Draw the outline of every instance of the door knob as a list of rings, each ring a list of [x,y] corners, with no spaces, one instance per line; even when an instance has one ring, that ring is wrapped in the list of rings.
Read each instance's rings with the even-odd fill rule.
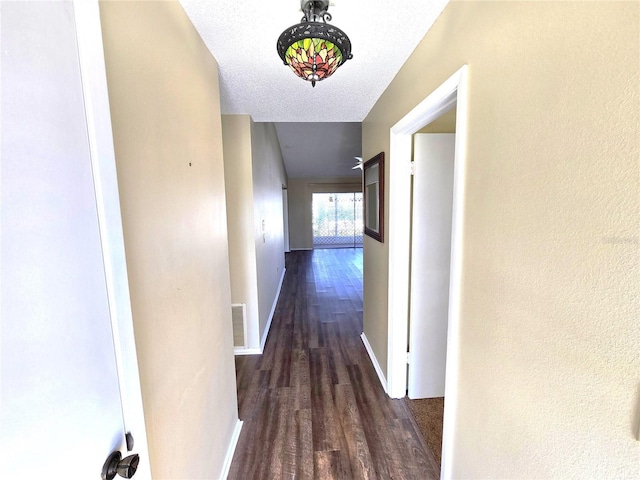
[[[106,480],[112,480],[115,478],[116,474],[124,478],[132,478],[138,468],[139,460],[139,455],[137,454],[131,455],[123,459],[121,454],[119,451],[115,451],[109,455],[103,467],[101,479]]]

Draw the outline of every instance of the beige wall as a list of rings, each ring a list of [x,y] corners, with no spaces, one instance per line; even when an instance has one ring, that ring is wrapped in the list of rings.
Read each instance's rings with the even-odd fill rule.
[[[357,177],[337,177],[335,178],[302,178],[290,179],[288,190],[289,216],[290,246],[291,250],[302,249],[313,249],[312,213],[312,193],[332,193],[355,192],[362,191],[361,179]]]
[[[271,123],[251,123],[251,143],[253,162],[254,226],[258,288],[258,295],[261,341],[265,340],[265,329],[276,300],[280,280],[284,271],[284,253],[282,188],[287,186],[287,177],[275,126]]]
[[[225,179],[227,190],[227,203],[232,295],[233,303],[247,303],[248,349],[258,349],[264,337],[267,324],[278,293],[278,287],[284,271],[284,253],[282,188],[287,185],[287,177],[275,128],[272,123],[254,123],[249,115],[224,115],[223,120],[223,129],[225,164]]]
[[[455,478],[638,478],[640,474],[640,441],[635,439],[640,421],[640,318],[639,245],[640,20],[638,2],[453,2],[448,6],[363,122],[363,156],[367,158],[382,150],[389,153],[389,128],[464,64],[469,64],[468,164],[465,203],[460,344],[459,398],[456,405],[446,404],[456,411],[453,472]],[[382,366],[386,369],[388,245],[366,238],[364,260],[365,281],[364,330]]]
[[[247,333],[246,344],[248,348],[258,348],[260,341],[258,295],[254,209],[253,176],[251,137],[251,117],[247,115],[222,115],[222,126],[224,151],[226,199],[232,303],[246,303],[246,312]]]
[[[134,323],[153,478],[218,478],[237,418],[237,410],[230,313],[230,290],[217,65],[177,2],[101,2],[101,10],[107,72]]]

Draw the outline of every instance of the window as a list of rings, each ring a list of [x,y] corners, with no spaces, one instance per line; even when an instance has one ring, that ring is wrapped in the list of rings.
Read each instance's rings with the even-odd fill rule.
[[[312,201],[313,217],[313,242],[315,248],[350,247],[361,247],[363,242],[362,192],[353,192],[351,193],[313,193]]]

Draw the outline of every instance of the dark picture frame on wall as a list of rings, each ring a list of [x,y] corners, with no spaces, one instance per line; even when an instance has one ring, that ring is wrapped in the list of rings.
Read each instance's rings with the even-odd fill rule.
[[[363,193],[364,215],[364,230],[365,234],[384,244],[384,152],[381,152],[363,164]]]

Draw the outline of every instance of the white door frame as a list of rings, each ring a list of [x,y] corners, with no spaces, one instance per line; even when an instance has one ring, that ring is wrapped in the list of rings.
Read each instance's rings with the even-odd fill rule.
[[[151,478],[147,441],[130,298],[116,167],[101,27],[98,0],[74,0],[74,10],[80,69],[84,100],[88,139],[96,197],[97,211],[105,270],[105,277],[120,391],[125,432],[132,432],[135,442],[133,452],[141,455],[136,478]]]
[[[388,305],[388,356],[387,373],[388,395],[394,399],[406,396],[407,382],[407,346],[408,342],[411,198],[412,135],[447,111],[455,105],[457,109],[455,151],[451,263],[445,394],[446,402],[444,416],[442,462],[441,478],[451,479],[453,435],[455,427],[455,406],[457,402],[459,343],[459,311],[461,295],[462,239],[463,235],[464,193],[466,160],[468,101],[467,88],[468,66],[464,65],[390,129],[389,193],[389,282]]]

